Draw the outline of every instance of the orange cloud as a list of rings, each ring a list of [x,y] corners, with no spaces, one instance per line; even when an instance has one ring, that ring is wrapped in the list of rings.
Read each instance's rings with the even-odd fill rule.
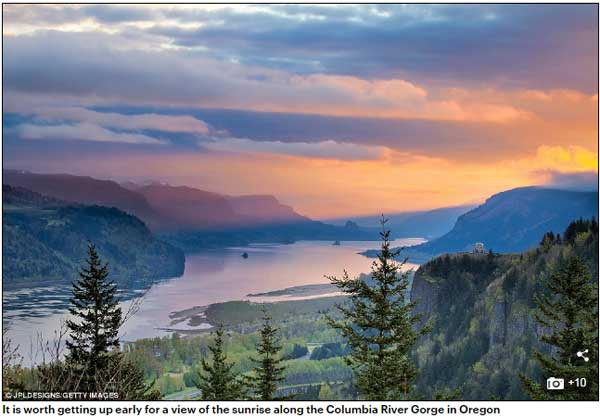
[[[276,78],[288,86],[289,91],[285,101],[281,97],[268,99],[260,104],[244,104],[244,108],[265,111],[312,113],[335,116],[367,117],[456,121],[468,121],[502,123],[529,117],[529,113],[513,106],[509,103],[496,103],[476,102],[472,99],[477,96],[469,92],[467,101],[457,97],[446,97],[439,93],[437,98],[432,98],[429,92],[423,87],[402,79],[383,79],[367,80],[351,76],[315,74],[306,76],[280,77]],[[320,93],[313,96],[306,94],[312,91]],[[219,106],[228,106],[224,102]],[[286,100],[290,98],[297,100]]]

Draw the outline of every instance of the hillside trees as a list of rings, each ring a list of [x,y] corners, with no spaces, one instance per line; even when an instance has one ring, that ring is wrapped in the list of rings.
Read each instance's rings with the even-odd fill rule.
[[[251,387],[257,399],[262,400],[278,400],[275,394],[278,388],[278,384],[284,380],[284,368],[280,354],[281,348],[277,334],[278,330],[272,323],[272,318],[265,308],[263,310],[262,327],[260,330],[260,339],[256,347],[259,357],[252,360],[256,363],[253,375],[248,378]]]
[[[212,357],[212,364],[208,363],[204,357],[201,361],[202,368],[204,373],[199,374],[200,380],[196,385],[201,391],[201,400],[242,400],[245,394],[245,390],[242,384],[233,373],[232,370],[234,363],[228,363],[226,354],[224,350],[224,342],[223,337],[224,333],[224,329],[223,325],[219,325],[215,333],[214,343],[208,347]]]
[[[553,347],[548,355],[536,350],[534,356],[543,370],[543,382],[537,382],[524,375],[520,375],[525,390],[533,399],[546,400],[598,400],[598,292],[597,283],[592,282],[590,273],[580,258],[576,256],[571,256],[555,269],[546,285],[546,293],[535,296],[535,302],[537,306],[536,319],[551,332],[541,336],[541,341]],[[564,379],[564,390],[547,390],[545,380],[551,377]],[[577,356],[577,352],[586,349],[589,362]],[[568,229],[565,235],[565,240],[573,240],[574,238]],[[580,225],[579,220],[571,229],[576,230]],[[581,378],[586,379],[585,387],[581,387]]]
[[[385,228],[386,219],[382,217],[381,250],[373,264],[370,279],[360,279],[351,280],[345,271],[342,278],[329,277],[330,281],[349,297],[349,304],[337,306],[343,316],[342,320],[329,319],[330,325],[341,332],[342,336],[346,339],[352,353],[345,359],[355,374],[357,387],[362,398],[372,400],[390,400],[407,399],[412,389],[412,384],[418,372],[410,358],[410,352],[420,336],[429,331],[429,326],[424,326],[419,331],[415,329],[422,316],[412,314],[415,302],[408,302],[405,297],[409,284],[408,274],[399,272],[406,260],[399,264],[395,259],[399,252],[390,249],[390,231]]]

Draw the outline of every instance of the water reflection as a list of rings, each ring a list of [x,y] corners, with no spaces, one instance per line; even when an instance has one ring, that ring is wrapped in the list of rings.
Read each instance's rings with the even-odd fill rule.
[[[341,275],[344,268],[352,277],[369,271],[373,260],[356,253],[379,246],[379,242],[342,242],[339,246],[323,241],[302,241],[290,245],[266,244],[207,251],[187,255],[184,276],[155,283],[147,293],[139,311],[123,325],[121,339],[131,340],[165,334],[170,325],[169,316],[172,312],[212,303],[233,300],[246,300],[248,294],[271,291],[299,285],[327,283],[326,275]],[[10,327],[10,337],[23,347],[27,347],[39,332],[49,337],[66,317],[70,290],[70,286],[48,286],[39,288],[11,290],[3,293],[4,319]],[[141,293],[140,288],[121,293],[124,311],[129,307],[131,297]],[[413,245],[420,243],[421,239],[402,239],[394,241],[394,246]],[[241,257],[244,252],[248,254],[247,258]],[[407,264],[408,268],[417,266]]]

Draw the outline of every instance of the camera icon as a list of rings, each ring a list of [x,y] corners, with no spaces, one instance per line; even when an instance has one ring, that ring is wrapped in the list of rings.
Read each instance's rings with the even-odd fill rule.
[[[547,390],[564,390],[564,379],[562,378],[549,377],[547,380]]]

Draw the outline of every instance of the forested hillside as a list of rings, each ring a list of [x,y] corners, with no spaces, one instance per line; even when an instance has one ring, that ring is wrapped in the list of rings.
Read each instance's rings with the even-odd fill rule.
[[[186,252],[194,252],[208,248],[248,245],[252,243],[290,243],[301,240],[378,240],[378,231],[367,228],[360,228],[355,225],[336,226],[313,220],[299,214],[290,206],[282,204],[272,195],[262,195],[227,196],[190,187],[154,183],[143,186],[130,182],[119,184],[113,181],[66,174],[40,174],[14,170],[3,170],[3,183],[11,186],[24,189],[63,201],[62,205],[77,205],[114,207],[139,219],[162,240]],[[44,249],[36,249],[41,253],[45,253]]]
[[[3,190],[3,278],[5,286],[31,285],[37,282],[52,283],[70,283],[76,276],[76,271],[85,257],[88,240],[95,243],[99,253],[110,265],[113,279],[117,281],[121,289],[131,289],[146,285],[152,280],[182,275],[184,266],[184,255],[182,251],[155,238],[140,219],[114,208],[78,205],[43,196],[26,189],[4,185]]]
[[[573,253],[583,259],[594,280],[598,281],[598,224],[594,221],[578,221],[570,224],[561,238],[554,233],[545,235],[537,248],[521,254],[445,255],[432,260],[418,269],[413,282],[412,299],[418,301],[417,310],[434,322],[433,332],[422,340],[415,353],[421,373],[418,379],[418,392],[431,396],[442,389],[459,389],[463,399],[526,399],[519,378],[519,373],[542,377],[532,354],[535,349],[548,352],[548,347],[538,341],[545,330],[535,319],[534,294],[544,291],[543,284],[555,268]]]

